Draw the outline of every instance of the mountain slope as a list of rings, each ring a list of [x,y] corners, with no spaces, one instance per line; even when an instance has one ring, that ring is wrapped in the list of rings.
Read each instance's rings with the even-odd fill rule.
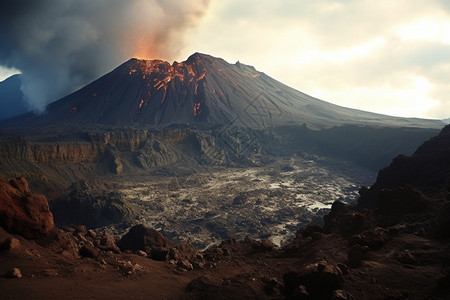
[[[0,82],[0,120],[9,118],[17,116],[24,113],[28,111],[28,108],[26,104],[23,99],[23,94],[20,89],[21,85],[21,79],[20,75],[16,74]]]
[[[222,59],[203,54],[195,53],[184,62],[171,64],[160,60],[145,60],[131,59],[109,73],[76,92],[49,105],[46,114],[42,116],[28,115],[20,118],[11,124],[45,125],[66,123],[73,124],[92,124],[112,126],[148,126],[153,127],[205,125],[212,126],[234,124],[244,127],[257,128],[268,126],[306,123],[313,127],[324,128],[346,124],[435,128],[440,128],[444,125],[441,121],[417,119],[398,118],[341,107],[312,97],[287,86],[258,71],[253,67],[238,63],[230,64]]]

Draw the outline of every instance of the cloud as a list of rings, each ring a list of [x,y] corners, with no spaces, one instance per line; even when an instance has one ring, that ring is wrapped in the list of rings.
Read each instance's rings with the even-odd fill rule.
[[[130,1],[112,0],[36,0],[32,1],[22,0],[4,1],[0,4],[0,64],[6,67],[19,69],[22,73],[23,84],[22,89],[32,108],[37,111],[43,111],[48,103],[90,82],[131,57],[171,59],[182,49],[184,34],[194,26],[208,8],[209,0],[196,0],[191,2],[152,0],[134,0]]]
[[[42,110],[47,103],[83,85],[105,73],[130,57],[173,59],[182,60],[197,51],[222,57],[231,62],[242,61],[299,90],[341,105],[397,115],[441,118],[448,117],[446,78],[450,76],[450,17],[450,6],[446,0],[409,0],[387,1],[355,0],[318,0],[248,1],[228,0],[219,1],[139,0],[124,1],[116,0],[37,0],[33,1],[17,0],[0,4],[0,65],[21,69],[25,82],[23,88],[35,109]]]
[[[195,38],[188,41],[184,56],[194,49],[220,56],[231,62],[238,60],[251,65],[273,77],[299,90],[338,104],[367,110],[404,116],[416,116],[440,118],[449,116],[448,110],[440,109],[446,107],[445,80],[448,76],[449,50],[450,7],[448,1],[440,0],[427,1],[423,0],[376,1],[364,0],[319,0],[249,1],[225,0],[218,3],[214,2],[196,30]]]

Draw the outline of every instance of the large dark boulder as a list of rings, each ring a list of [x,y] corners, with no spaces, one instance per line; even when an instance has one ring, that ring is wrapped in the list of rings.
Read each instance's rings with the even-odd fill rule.
[[[350,236],[357,233],[369,228],[371,226],[369,221],[367,219],[367,215],[363,213],[355,211],[354,208],[340,201],[335,201],[332,205],[330,213],[324,216],[324,222],[323,233],[329,233],[334,232],[342,234],[345,236]]]
[[[148,249],[157,249],[174,247],[176,245],[157,231],[151,228],[148,228],[143,225],[136,225],[129,230],[118,242],[117,244],[122,251],[127,250],[137,251],[138,250],[148,251]]]

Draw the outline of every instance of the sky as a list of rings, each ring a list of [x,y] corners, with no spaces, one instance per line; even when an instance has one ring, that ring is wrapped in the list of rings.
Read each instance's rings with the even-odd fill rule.
[[[128,2],[116,0],[98,0],[96,8],[87,0],[66,0],[53,1],[53,6],[42,7],[48,0],[35,0],[42,3],[39,9],[15,15],[13,7],[10,19],[0,25],[22,18],[31,14],[30,28],[38,28],[32,37],[22,29],[14,34],[22,34],[30,40],[17,38],[1,39],[6,29],[0,30],[0,43],[11,45],[10,53],[0,50],[0,65],[12,67],[29,73],[31,93],[47,91],[38,86],[49,84],[38,78],[49,72],[48,81],[55,85],[55,78],[62,77],[58,92],[45,94],[39,99],[28,99],[32,108],[42,111],[49,100],[81,86],[112,69],[132,56],[182,61],[195,52],[207,53],[233,63],[239,60],[296,89],[321,99],[343,106],[397,116],[431,118],[450,118],[450,112],[450,22],[450,0],[382,0],[378,1],[360,0],[279,0],[275,1],[201,0],[192,1],[170,0],[135,0]],[[49,49],[53,60],[56,56],[58,67],[48,69],[48,53],[33,55],[37,43],[41,51]],[[102,20],[90,10],[102,9]],[[68,42],[68,33],[75,35]],[[30,63],[39,58],[42,63]],[[0,80],[5,76],[0,68]],[[63,29],[54,30],[54,25]],[[28,63],[34,66],[27,70]],[[121,3],[131,3],[128,7]],[[70,46],[74,43],[79,47]]]

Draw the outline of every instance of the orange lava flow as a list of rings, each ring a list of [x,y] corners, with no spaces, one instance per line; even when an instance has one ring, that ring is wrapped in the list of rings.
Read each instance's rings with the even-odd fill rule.
[[[200,112],[201,103],[199,102],[198,102],[194,104],[193,109],[194,116],[198,116],[196,115],[200,114],[201,110]]]

